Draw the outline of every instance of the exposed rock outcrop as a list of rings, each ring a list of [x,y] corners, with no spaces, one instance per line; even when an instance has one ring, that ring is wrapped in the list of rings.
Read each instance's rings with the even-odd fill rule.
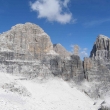
[[[110,110],[110,108],[103,106],[99,109],[97,110]]]
[[[90,57],[92,57],[96,59],[109,59],[110,57],[110,52],[109,54],[110,50],[110,38],[108,38],[108,37],[103,35],[99,35],[97,38],[95,43],[94,44],[93,48],[91,52]]]
[[[48,55],[44,57],[42,61],[41,61],[44,66],[47,67],[47,70],[44,70],[44,74],[47,73],[45,74],[49,75],[49,72],[55,76],[59,76],[63,78],[64,80],[68,80],[73,79],[74,81],[78,81],[81,82],[84,78],[82,63],[82,62],[79,57],[80,56],[71,55],[69,59],[67,58],[61,57],[58,55],[54,56],[52,55]]]
[[[79,55],[78,57],[79,47],[76,45],[74,48],[74,55],[72,55],[60,44],[55,44],[53,45],[51,41],[49,36],[38,26],[34,24],[30,23],[26,23],[24,24],[19,24],[15,26],[14,26],[8,31],[2,34],[0,34],[0,71],[5,72],[12,73],[12,74],[16,73],[25,75],[31,78],[40,77],[44,78],[52,76],[57,76],[61,77],[65,80],[69,80],[71,79],[77,83],[83,81],[84,78],[91,83],[91,87],[88,91],[84,90],[90,97],[98,98],[103,97],[107,94],[109,93],[110,87],[110,52],[110,38],[107,37],[103,35],[99,35],[97,38],[92,50],[89,58],[84,58],[83,62],[81,61]],[[105,109],[102,106],[101,110]]]
[[[51,41],[49,36],[38,26],[34,24],[30,23],[26,23],[24,24],[18,24],[12,27],[11,30],[8,31],[0,35],[0,71],[4,72],[13,73],[18,73],[27,74],[32,78],[39,77],[37,76],[47,77],[51,75],[60,76],[62,76],[64,80],[75,79],[73,80],[79,81],[84,79],[83,68],[82,66],[82,62],[78,56],[73,55],[71,56],[69,52],[60,44],[53,45]]]
[[[54,44],[53,47],[54,51],[60,55],[60,56],[65,57],[70,57],[71,53],[66,50],[61,44]]]
[[[24,24],[18,24],[12,27],[11,30],[8,31],[0,35],[0,50],[4,52],[4,51],[13,53],[13,59],[21,59],[21,57],[25,57],[23,59],[29,60],[30,58],[30,60],[35,59],[40,59],[40,56],[41,58],[43,54],[47,53],[52,50],[53,50],[53,45],[51,41],[49,36],[45,33],[43,29],[42,29],[38,26],[34,24],[30,23],[26,23]]]
[[[55,75],[61,75],[66,80],[73,78],[74,80],[80,78],[78,79],[83,79],[85,74],[85,78],[89,80],[87,81],[91,81],[95,80],[100,82],[105,80],[110,81],[110,65],[109,61],[110,39],[104,35],[100,35],[98,36],[91,52],[90,58],[85,58],[83,64],[78,55],[72,55],[60,44],[55,44],[53,45],[51,41],[49,36],[38,26],[34,24],[30,23],[27,23],[23,24],[19,24],[15,26],[14,26],[8,31],[2,34],[0,34],[0,60],[1,68],[0,70],[12,73],[16,72],[19,73],[27,73],[31,74],[32,73],[36,75],[34,76],[37,76],[42,73],[47,73]],[[76,46],[76,54],[78,50]]]
[[[97,98],[102,97],[103,97],[107,94],[109,93],[110,86],[109,82],[110,84],[110,68],[109,53],[110,49],[109,47],[110,43],[110,39],[107,37],[103,35],[99,35],[97,38],[95,43],[91,52],[90,58],[85,58],[84,61],[84,67],[85,77],[89,82],[93,83],[92,88],[92,90],[88,91],[89,96]]]
[[[110,68],[109,57],[109,53],[110,47],[109,49],[110,40],[109,38],[103,35],[99,35],[97,38],[95,43],[91,52],[90,58],[85,58],[84,61],[84,70],[89,74],[86,74],[89,81],[91,81],[95,80],[100,82],[101,81],[105,81],[103,80],[110,81]]]
[[[90,58],[84,58],[84,71],[90,71],[88,70],[92,69],[93,66],[92,61]]]
[[[99,105],[101,105],[100,109],[97,110],[110,110],[110,105],[105,103],[107,102],[105,101],[104,101]]]

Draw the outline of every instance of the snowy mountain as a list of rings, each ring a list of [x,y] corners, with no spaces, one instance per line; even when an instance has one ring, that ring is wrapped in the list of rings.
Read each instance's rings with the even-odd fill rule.
[[[101,35],[98,36],[92,50],[89,58],[84,58],[84,61],[81,61],[78,54],[71,54],[60,44],[52,44],[50,37],[44,31],[44,30],[37,25],[32,23],[26,23],[24,24],[18,24],[14,26],[8,31],[0,34],[0,110],[59,110],[68,110],[66,109],[73,110],[109,110],[110,106],[110,56],[110,40],[107,36]]]

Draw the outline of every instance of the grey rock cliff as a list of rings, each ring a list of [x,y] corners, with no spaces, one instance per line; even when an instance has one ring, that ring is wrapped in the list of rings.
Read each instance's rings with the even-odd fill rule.
[[[83,69],[82,62],[79,57],[80,56],[71,55],[69,59],[67,58],[61,57],[58,55],[59,56],[48,55],[47,56],[46,55],[42,61],[42,64],[46,65],[51,73],[52,74],[55,76],[57,76],[61,77],[65,80],[69,80],[71,79],[75,81],[75,82],[79,82],[77,81],[81,82],[84,78]]]
[[[91,97],[100,98],[98,97],[103,97],[109,93],[110,87],[110,63],[109,59],[110,43],[110,39],[107,37],[103,35],[99,35],[96,40],[95,45],[94,43],[93,48],[91,52],[90,58],[85,58],[84,60],[83,67],[84,65],[84,70],[85,78],[90,82],[93,84],[92,86],[93,90],[92,88],[91,93],[89,90],[88,93]]]
[[[91,83],[91,87],[87,92],[85,89],[85,93],[89,95],[90,97],[94,98],[98,98],[103,97],[108,94],[110,95],[110,91],[109,93],[110,87],[110,53],[109,55],[110,49],[110,38],[107,37],[103,35],[99,35],[96,40],[94,44],[89,58],[84,58],[84,59],[83,63],[78,55],[79,48],[76,44],[75,49],[74,55],[72,55],[60,44],[53,45],[49,36],[38,26],[34,24],[30,23],[26,23],[24,24],[19,24],[15,26],[14,26],[8,31],[2,34],[0,34],[0,71],[9,73],[13,74],[17,73],[20,74],[25,75],[30,78],[34,78],[38,77],[45,78],[56,76],[61,77],[65,80],[71,80],[75,82],[80,85],[83,80],[87,79],[85,80]],[[102,109],[103,110],[103,106]]]
[[[109,54],[110,50],[110,38],[108,38],[108,37],[103,35],[99,35],[97,38],[95,43],[94,44],[93,48],[91,52],[90,57],[94,57],[96,59],[109,59],[110,57],[110,52]]]
[[[110,39],[107,37],[103,35],[99,35],[96,40],[95,45],[94,43],[93,48],[91,52],[90,58],[85,58],[84,61],[84,70],[88,72],[88,76],[87,76],[89,81],[95,80],[100,81],[102,81],[106,79],[106,81],[109,81],[110,79],[110,63],[109,59],[110,43]]]
[[[60,56],[65,57],[70,57],[71,53],[70,55],[70,51],[69,53],[61,44],[54,44],[53,47],[54,51],[60,55]]]
[[[105,106],[101,106],[101,108],[97,110],[110,110],[110,108]]]
[[[43,29],[36,25],[31,23],[27,23],[23,24],[18,24],[12,27],[11,30],[8,31],[2,34],[0,34],[0,71],[4,72],[13,73],[23,74],[32,77],[30,78],[34,78],[40,76],[44,77],[48,77],[52,75],[57,76],[61,76],[65,80],[73,79],[74,80],[79,81],[84,79],[83,69],[82,66],[82,62],[79,57],[74,55],[70,56],[70,53],[60,44],[53,45],[51,41],[49,36],[45,33]]]
[[[45,33],[43,29],[42,29],[37,25],[30,23],[26,23],[24,24],[18,24],[12,27],[11,30],[8,31],[0,35],[0,50],[3,51],[9,52],[13,52],[14,59],[21,59],[21,57],[25,57],[23,59],[29,60],[30,58],[30,60],[34,59],[38,59],[43,56],[41,55],[47,53],[52,50],[53,50],[53,45],[51,41],[49,36]]]

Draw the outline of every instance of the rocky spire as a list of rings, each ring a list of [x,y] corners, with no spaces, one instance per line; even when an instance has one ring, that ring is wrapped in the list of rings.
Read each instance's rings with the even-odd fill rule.
[[[73,54],[79,56],[79,46],[78,45],[74,45],[74,49]]]
[[[106,36],[102,35],[98,35],[98,36],[95,43],[94,44],[93,48],[91,52],[90,57],[95,57],[96,59],[99,58],[104,58],[108,59],[110,56],[109,57],[110,45],[110,38],[109,38]]]

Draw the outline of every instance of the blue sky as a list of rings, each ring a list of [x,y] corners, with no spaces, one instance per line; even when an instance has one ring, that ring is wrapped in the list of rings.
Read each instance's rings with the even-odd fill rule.
[[[72,45],[78,44],[80,47],[81,56],[88,56],[96,39],[97,35],[102,34],[107,36],[110,37],[110,0],[0,0],[0,33],[4,32],[8,30],[13,26],[19,23],[31,22],[36,24],[43,28],[46,33],[51,37],[52,43],[60,43],[69,51],[73,50],[72,49]]]

